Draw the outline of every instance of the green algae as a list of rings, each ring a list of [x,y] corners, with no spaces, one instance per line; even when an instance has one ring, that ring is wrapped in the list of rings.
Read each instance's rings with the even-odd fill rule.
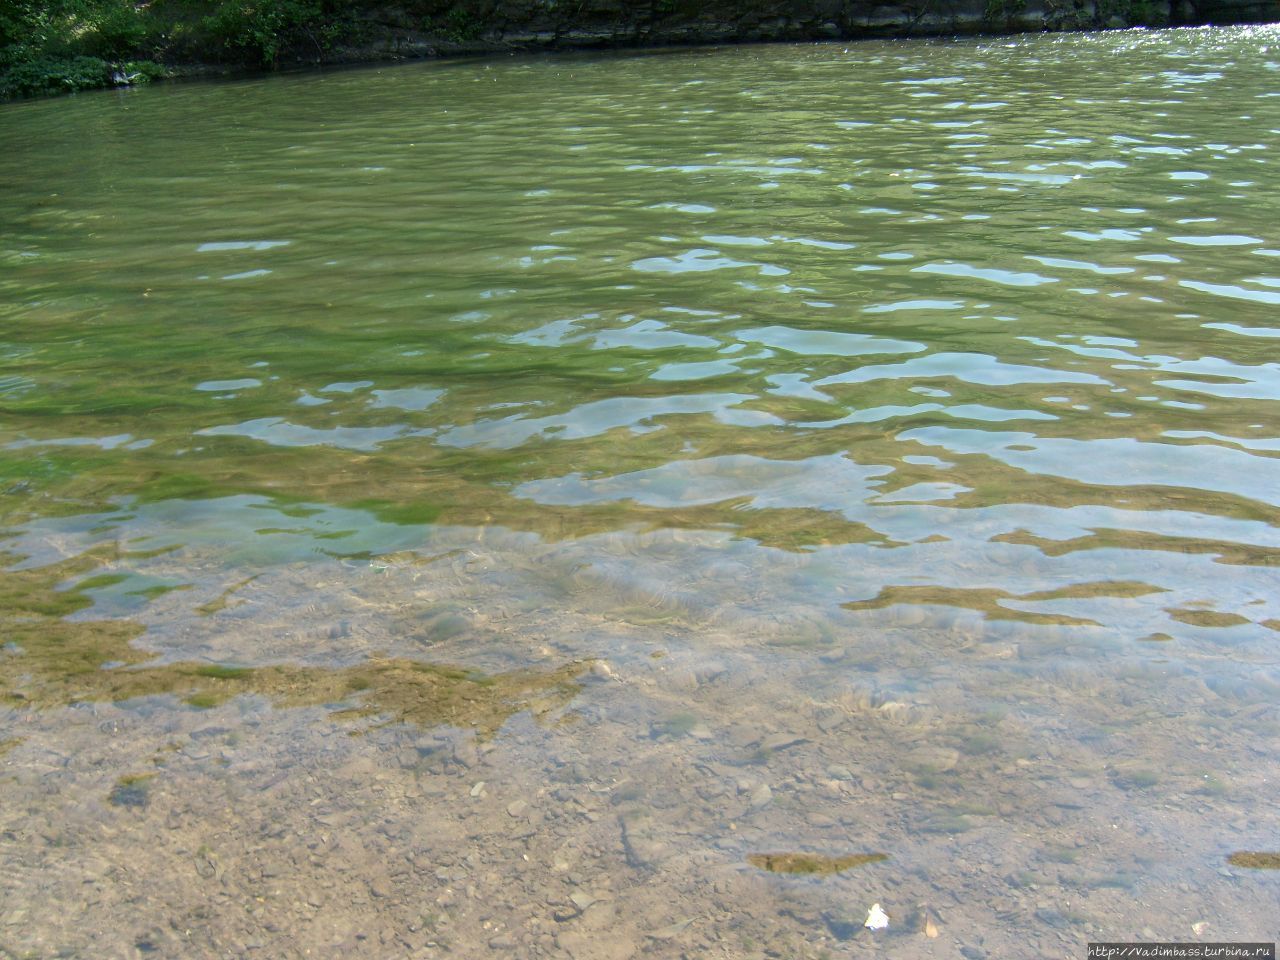
[[[1148,789],[1159,783],[1161,779],[1160,775],[1155,771],[1147,768],[1116,769],[1113,773],[1112,778],[1117,785],[1126,790],[1141,789]]]
[[[0,628],[14,645],[13,654],[0,659],[0,701],[34,709],[64,706],[78,702],[123,701],[145,696],[170,695],[194,708],[210,709],[242,694],[258,694],[283,707],[330,706],[333,716],[431,725],[446,724],[475,728],[482,737],[494,734],[511,715],[528,709],[539,717],[566,705],[580,688],[576,679],[590,664],[574,661],[552,670],[521,669],[490,675],[469,668],[404,659],[373,659],[353,665],[330,668],[281,664],[257,667],[189,662],[159,663],[131,643],[142,633],[142,626],[126,620],[85,621],[64,619],[92,603],[79,589],[57,590],[57,585],[92,570],[103,558],[91,554],[41,568],[7,571],[0,579]]]
[[[97,590],[121,584],[129,579],[129,575],[121,573],[101,574],[89,577],[76,583],[76,590]]]
[[[248,678],[252,672],[251,668],[212,664],[198,667],[193,671],[194,675],[207,678],[228,680]]]
[[[655,737],[667,736],[675,738],[686,736],[694,729],[698,722],[697,716],[687,712],[679,712],[670,715],[653,725],[653,733]]]
[[[856,867],[889,860],[888,854],[878,853],[855,854],[836,857],[809,853],[768,853],[747,855],[747,860],[752,866],[771,872],[798,875],[834,875]]]
[[[232,595],[243,587],[257,579],[258,574],[243,579],[232,585],[222,592],[219,596],[208,602],[195,607],[195,611],[202,616],[210,616],[227,608]]]
[[[1171,535],[1152,532],[1111,529],[1096,529],[1087,534],[1064,540],[1056,540],[1031,534],[1024,531],[996,535],[992,541],[1034,546],[1047,556],[1056,557],[1087,550],[1120,549],[1160,551],[1212,555],[1215,562],[1228,565],[1280,566],[1280,549],[1267,546]],[[1223,515],[1237,514],[1248,517],[1252,511],[1232,508],[1236,505],[1225,498],[1217,498]],[[1269,510],[1263,522],[1274,523],[1277,517]],[[1153,501],[1149,508],[1157,508]]]
[[[1236,626],[1251,623],[1248,619],[1238,614],[1204,609],[1186,609],[1174,608],[1167,611],[1172,619],[1194,626],[1216,628]]]
[[[1280,852],[1256,852],[1238,851],[1233,853],[1227,858],[1229,863],[1234,866],[1250,869],[1264,869],[1271,870],[1280,869]]]
[[[950,834],[958,834],[967,832],[972,829],[974,825],[972,821],[962,814],[947,812],[942,812],[927,819],[920,827],[921,831],[927,833]]]
[[[136,807],[145,807],[149,801],[149,794],[150,782],[154,779],[155,774],[126,775],[117,781],[107,798],[108,802],[115,806]]]
[[[1163,588],[1133,581],[1102,581],[1077,584],[1058,589],[1017,594],[997,588],[958,588],[939,585],[889,585],[882,588],[877,596],[868,600],[845,602],[844,608],[856,610],[881,609],[896,605],[938,605],[970,609],[982,612],[989,620],[1003,620],[1045,625],[1101,626],[1096,620],[1055,613],[1025,611],[1003,605],[1002,601],[1035,602],[1072,599],[1101,598],[1134,598],[1153,593],[1164,592]]]
[[[171,592],[191,589],[191,584],[171,584],[157,583],[136,590],[126,591],[126,596],[132,596],[141,597],[147,600],[152,600]]]
[[[965,737],[960,744],[960,749],[963,753],[973,756],[979,756],[996,752],[1001,748],[1001,739],[994,734],[984,731],[978,731]]]
[[[1007,591],[994,588],[955,588],[938,585],[900,586],[884,586],[877,596],[868,600],[848,602],[842,605],[847,609],[858,610],[882,609],[896,605],[932,605],[964,608],[983,612],[989,619],[1017,621],[1038,624],[1081,625],[1097,626],[1096,621],[1063,615],[1026,612],[1002,606],[1000,601],[1006,599],[1022,599]]]

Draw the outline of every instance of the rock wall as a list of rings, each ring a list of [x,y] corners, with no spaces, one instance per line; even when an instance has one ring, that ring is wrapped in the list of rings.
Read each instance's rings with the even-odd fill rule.
[[[413,0],[402,7],[384,9],[365,26],[394,55],[421,55],[506,50],[891,37],[1225,23],[1280,21],[1280,0],[744,0],[460,0]]]

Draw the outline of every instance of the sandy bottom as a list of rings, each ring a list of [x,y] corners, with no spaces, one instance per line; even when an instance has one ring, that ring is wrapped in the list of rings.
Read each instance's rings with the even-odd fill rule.
[[[367,709],[357,688],[331,702],[301,702],[247,674],[234,694],[201,707],[164,688],[120,703],[5,701],[0,723],[0,957],[474,957],[501,954],[598,960],[633,957],[1083,957],[1087,940],[1276,940],[1280,873],[1230,866],[1230,853],[1280,848],[1275,680],[1232,660],[1232,651],[1052,625],[988,623],[978,612],[920,605],[849,611],[805,585],[805,556],[764,550],[714,534],[625,534],[549,545],[518,534],[442,530],[428,549],[371,560],[314,560],[249,571],[211,550],[183,550],[115,566],[191,585],[156,597],[129,615],[148,629],[133,645],[156,655],[151,664],[294,664],[316,672],[399,658],[475,672],[474,708],[458,708],[455,722],[407,722],[404,709]],[[867,859],[839,873],[785,874],[760,868],[761,854],[794,854]],[[512,691],[500,678],[516,670],[574,678],[554,695]],[[27,565],[47,564],[81,547],[45,540]],[[885,931],[863,927],[873,903],[890,917]],[[91,624],[106,604],[70,617]]]

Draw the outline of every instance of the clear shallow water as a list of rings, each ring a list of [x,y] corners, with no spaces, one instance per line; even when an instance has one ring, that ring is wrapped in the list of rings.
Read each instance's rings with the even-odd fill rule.
[[[442,64],[153,89],[6,106],[2,114],[0,464],[10,567],[3,596],[4,896],[0,948],[41,953],[97,942],[179,956],[367,948],[390,954],[713,955],[1080,956],[1086,939],[1275,939],[1275,874],[1230,865],[1230,853],[1280,849],[1274,789],[1277,719],[1280,274],[1273,173],[1280,116],[1280,32],[1247,28],[941,42],[758,48]],[[774,875],[757,864],[784,854],[883,855],[838,874]],[[892,918],[887,934],[860,929],[875,902]]]

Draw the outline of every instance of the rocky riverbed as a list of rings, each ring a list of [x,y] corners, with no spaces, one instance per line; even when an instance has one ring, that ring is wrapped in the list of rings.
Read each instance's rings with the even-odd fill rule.
[[[1275,712],[1260,688],[1215,689],[1168,672],[1164,698],[1148,691],[1157,660],[1116,675],[1099,669],[1101,650],[1073,649],[1074,667],[1060,665],[1042,629],[993,633],[975,619],[951,612],[933,619],[833,612],[818,617],[769,595],[780,574],[745,567],[739,594],[713,607],[690,608],[695,581],[672,575],[678,556],[717,549],[723,563],[744,562],[714,534],[651,534],[645,548],[670,557],[666,591],[639,598],[607,574],[570,605],[564,587],[586,576],[572,542],[531,554],[526,537],[490,538],[454,543],[436,559],[333,562],[325,577],[286,568],[242,584],[234,571],[149,605],[146,668],[159,679],[180,646],[218,664],[289,658],[320,670],[402,656],[455,665],[454,723],[420,710],[415,723],[356,689],[292,706],[279,688],[207,671],[201,683],[249,682],[241,692],[201,709],[164,690],[125,701],[6,706],[0,834],[0,948],[6,956],[439,956],[620,957],[1078,957],[1086,939],[1258,939],[1272,911],[1275,874],[1230,865],[1231,851],[1261,848],[1255,798],[1268,795],[1253,755]],[[996,664],[1009,676],[1002,696],[978,696],[975,678]],[[771,869],[801,858],[846,858],[841,870]],[[514,669],[555,680],[514,688],[503,679]],[[883,932],[863,926],[874,903],[891,918]],[[222,597],[193,627],[181,609]],[[634,534],[616,534],[612,549],[621,556],[636,545]],[[636,604],[647,604],[654,623],[637,624]],[[20,676],[34,702],[42,678]]]

